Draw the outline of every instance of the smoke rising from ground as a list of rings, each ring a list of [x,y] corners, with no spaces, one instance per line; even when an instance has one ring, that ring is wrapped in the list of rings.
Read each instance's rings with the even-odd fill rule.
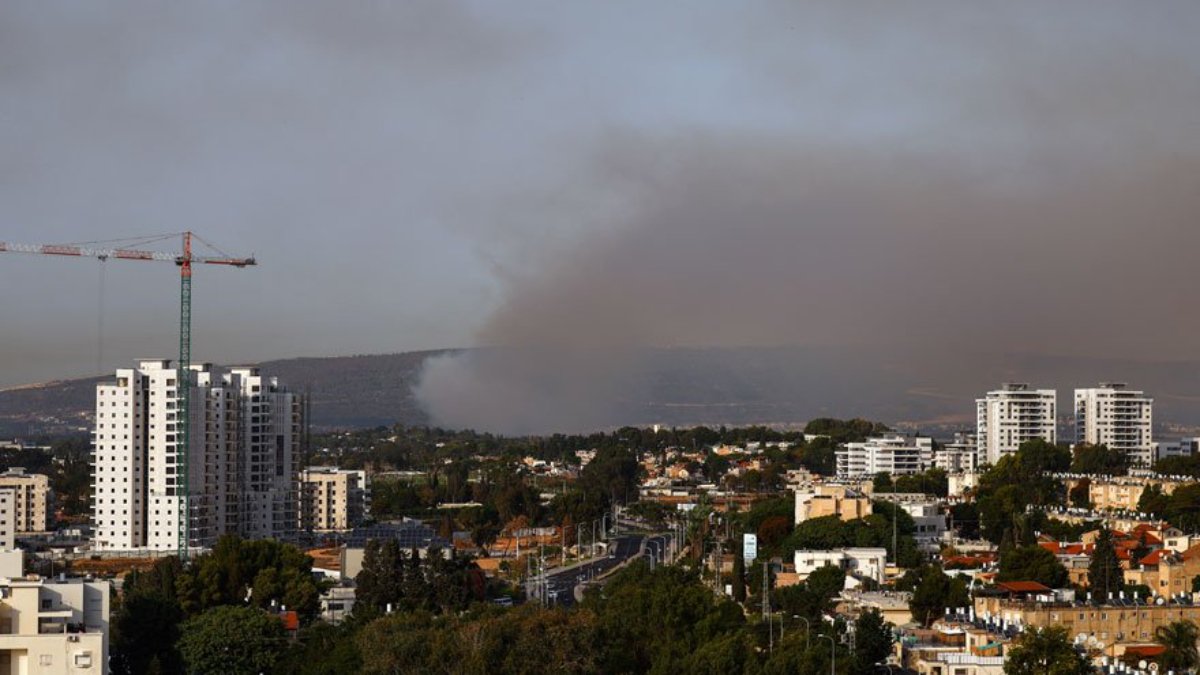
[[[777,83],[794,82],[797,115],[805,92],[843,92],[825,111],[844,105],[847,118],[864,116],[858,105],[890,98],[896,127],[850,132],[843,126],[751,130],[711,126],[660,133],[620,130],[603,137],[574,172],[520,206],[539,217],[597,218],[595,211],[572,213],[559,194],[603,194],[602,224],[564,245],[539,248],[509,276],[504,300],[479,332],[479,341],[496,349],[431,361],[416,392],[438,423],[519,433],[619,425],[628,402],[645,396],[638,347],[765,345],[877,346],[943,373],[942,386],[971,377],[959,367],[973,353],[1009,352],[1151,359],[1196,359],[1200,315],[1193,311],[1195,254],[1200,242],[1200,154],[1190,113],[1200,101],[1198,85],[1185,73],[1197,54],[1162,26],[1133,25],[1132,33],[1113,36],[1095,16],[1051,15],[1055,35],[1019,12],[971,33],[969,16],[952,12],[941,25],[916,25],[901,16],[891,29],[831,10],[829,24],[841,31],[819,40],[838,49],[852,79],[836,85],[813,85],[837,64],[805,57],[798,38],[794,62],[772,62]],[[938,28],[963,29],[946,40],[923,45]]]

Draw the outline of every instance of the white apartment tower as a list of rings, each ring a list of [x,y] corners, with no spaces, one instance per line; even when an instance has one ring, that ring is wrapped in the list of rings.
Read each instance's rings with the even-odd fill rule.
[[[274,378],[263,378],[256,368],[235,368],[225,373],[214,372],[210,364],[192,365],[190,447],[179,447],[179,402],[176,371],[169,360],[145,360],[135,369],[118,369],[115,383],[98,385],[93,462],[93,520],[97,550],[173,550],[179,547],[179,511],[184,491],[181,463],[185,454],[188,460],[189,546],[209,546],[222,534],[238,534],[247,538],[284,537],[295,531],[297,494],[296,489],[302,408],[298,396],[284,390]]]
[[[1076,389],[1074,394],[1075,436],[1076,443],[1100,444],[1124,452],[1134,465],[1149,466],[1153,463],[1152,420],[1153,400],[1140,391],[1129,390],[1124,383],[1101,383],[1099,387]]]
[[[980,457],[993,465],[1005,454],[1015,453],[1023,442],[1039,438],[1052,443],[1056,442],[1056,391],[1051,389],[1035,390],[1023,383],[1006,383],[1002,389],[988,392],[985,398],[977,399],[977,426],[976,435]]]

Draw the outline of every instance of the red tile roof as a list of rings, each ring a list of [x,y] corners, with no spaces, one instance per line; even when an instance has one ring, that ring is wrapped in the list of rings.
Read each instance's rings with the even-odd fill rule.
[[[1159,549],[1154,551],[1140,559],[1139,562],[1142,565],[1157,565],[1159,564],[1163,554],[1163,550]]]
[[[999,582],[996,587],[1008,592],[1019,593],[1042,592],[1049,592],[1053,590],[1037,582],[1029,581],[1013,581],[1009,582]]]
[[[1140,657],[1158,657],[1166,651],[1166,647],[1161,645],[1133,645],[1125,647],[1125,654]]]

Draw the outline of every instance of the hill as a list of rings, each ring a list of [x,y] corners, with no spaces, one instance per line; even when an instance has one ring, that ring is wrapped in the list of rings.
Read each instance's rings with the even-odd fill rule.
[[[1005,381],[1024,381],[1059,389],[1060,418],[1070,414],[1070,389],[1102,381],[1124,380],[1156,397],[1155,421],[1166,437],[1195,433],[1200,423],[1200,364],[1193,362],[1143,362],[1065,357],[1018,355],[920,357],[853,348],[826,349],[788,348],[692,348],[644,350],[637,370],[599,426],[643,425],[752,424],[796,425],[818,416],[864,417],[907,428],[940,431],[974,426],[974,398]],[[432,423],[411,391],[427,358],[458,352],[426,351],[400,354],[278,360],[259,364],[266,374],[276,375],[293,390],[312,394],[313,426],[325,429]],[[25,386],[0,391],[0,438],[87,431],[98,377]]]

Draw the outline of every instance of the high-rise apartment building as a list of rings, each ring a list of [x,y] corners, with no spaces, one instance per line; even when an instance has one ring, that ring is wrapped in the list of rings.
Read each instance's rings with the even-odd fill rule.
[[[1153,400],[1145,396],[1142,391],[1129,390],[1124,383],[1101,383],[1099,387],[1076,389],[1074,395],[1075,443],[1101,444],[1126,454],[1134,465],[1149,466],[1154,462],[1152,435],[1152,414]]]
[[[367,511],[367,480],[365,471],[345,470],[329,467],[309,467],[301,472],[300,479],[301,500],[299,525],[302,530],[320,532],[349,530],[360,524]]]
[[[27,474],[22,467],[11,467],[7,472],[0,474],[0,489],[10,489],[14,494],[14,526],[17,534],[48,532],[50,491],[48,476],[41,474]]]
[[[222,534],[238,534],[247,538],[284,537],[295,532],[299,451],[303,411],[299,397],[282,388],[276,379],[262,377],[256,368],[236,368],[217,374],[209,364],[193,365],[189,447],[181,447],[180,403],[176,371],[169,360],[146,360],[135,369],[118,369],[115,383],[98,385],[93,461],[93,520],[97,550],[173,550],[179,546],[180,509],[184,492],[189,495],[188,546],[209,546]],[[187,459],[187,485],[183,480],[183,459]]]
[[[977,422],[976,437],[981,458],[994,465],[1005,454],[1015,453],[1021,444],[1026,441],[1039,438],[1052,443],[1056,442],[1056,391],[1051,389],[1033,390],[1025,383],[1006,383],[1002,389],[988,392],[985,398],[977,399]]]

